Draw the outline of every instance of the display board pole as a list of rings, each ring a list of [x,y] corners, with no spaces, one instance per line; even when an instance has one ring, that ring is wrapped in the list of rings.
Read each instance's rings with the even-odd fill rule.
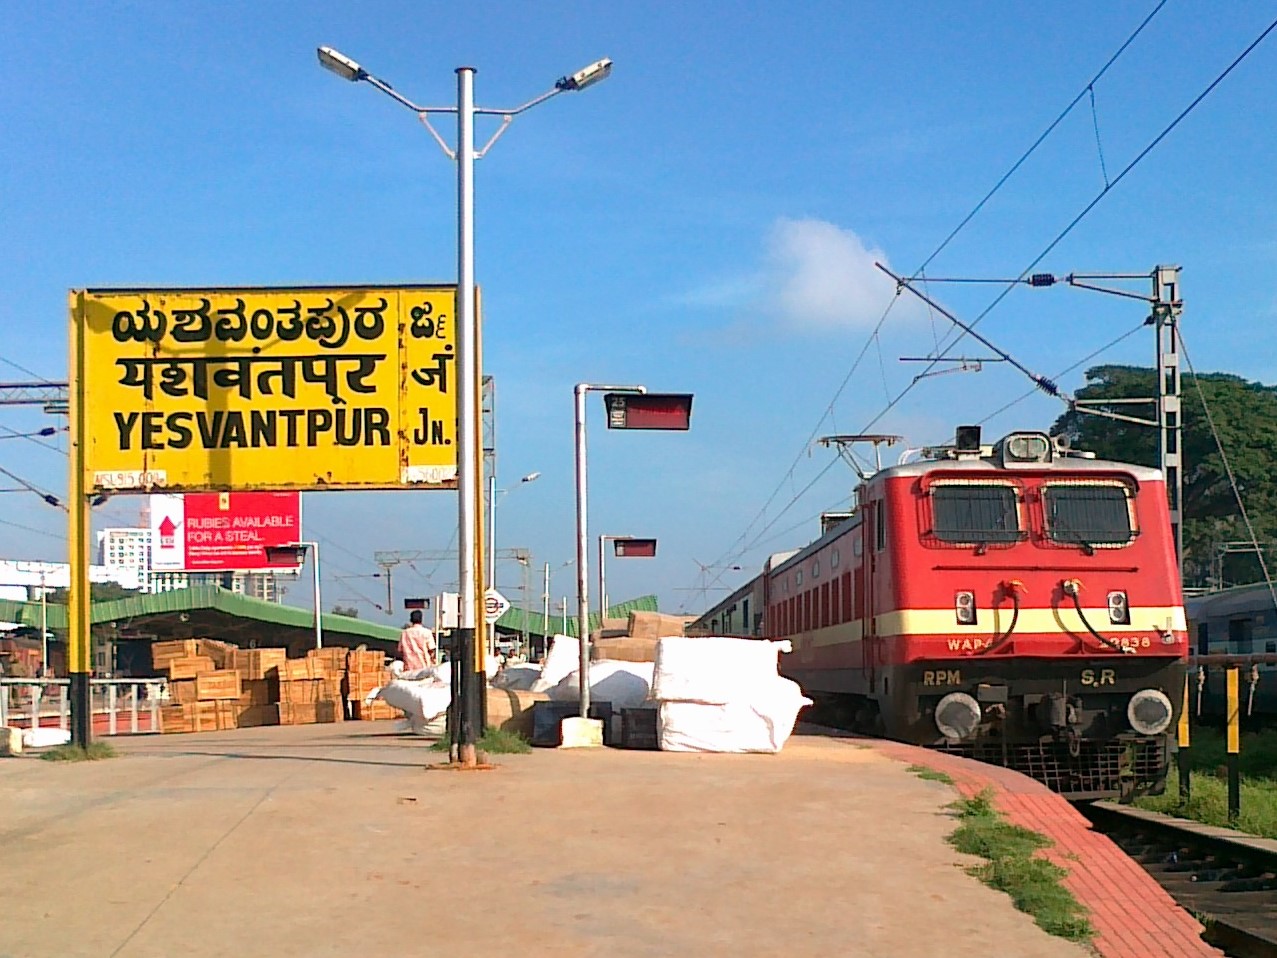
[[[89,566],[90,509],[86,485],[85,456],[88,437],[86,428],[85,363],[83,296],[71,294],[69,413],[71,436],[70,472],[68,485],[69,531],[68,668],[70,683],[71,731],[73,744],[87,748],[92,742],[92,710],[90,676],[92,671]]]

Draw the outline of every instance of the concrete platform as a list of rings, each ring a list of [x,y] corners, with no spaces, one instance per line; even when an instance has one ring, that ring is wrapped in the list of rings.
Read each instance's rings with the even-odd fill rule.
[[[1067,802],[1042,785],[1016,772],[894,742],[866,740],[865,744],[876,753],[949,773],[962,794],[972,796],[989,789],[999,810],[1013,822],[1050,837],[1055,846],[1044,851],[1047,857],[1070,872],[1063,882],[1090,912],[1091,922],[1097,933],[1093,946],[1103,958],[1220,958],[1224,953],[1201,940],[1202,925],[1189,913],[1180,907],[1148,873],[1107,837],[1093,830],[1089,821]]]
[[[485,773],[425,772],[440,757],[377,722],[115,740],[123,757],[98,764],[60,765],[27,758],[0,761],[0,831],[5,889],[0,956],[406,956],[761,956],[796,955],[1082,958],[1089,950],[1047,936],[1004,897],[966,875],[944,838],[953,828],[950,787],[918,779],[884,751],[846,740],[798,736],[780,756],[695,755],[598,750],[550,751],[500,758],[502,768]]]

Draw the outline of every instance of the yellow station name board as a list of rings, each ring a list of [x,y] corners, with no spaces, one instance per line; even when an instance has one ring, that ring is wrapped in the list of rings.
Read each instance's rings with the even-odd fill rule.
[[[456,485],[455,286],[387,288],[83,290],[71,292],[72,358],[85,419],[85,482],[89,490],[381,489]]]

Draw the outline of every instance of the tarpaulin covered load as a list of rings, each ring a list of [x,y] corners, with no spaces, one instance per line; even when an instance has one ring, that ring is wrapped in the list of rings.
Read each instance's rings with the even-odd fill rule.
[[[589,687],[592,701],[609,703],[614,710],[639,706],[648,699],[653,673],[653,663],[618,662],[605,661],[591,664],[589,671]],[[580,696],[579,671],[575,671],[547,691],[551,701],[578,701]]]
[[[721,637],[694,638],[670,637],[658,641],[651,697],[659,701],[658,738],[662,751],[746,752],[779,752],[792,733],[800,709],[811,704],[797,684],[778,675],[778,655],[791,650],[791,643]]]
[[[778,675],[779,653],[792,651],[790,642],[717,637],[694,638],[668,637],[658,640],[651,697],[658,701],[691,701],[709,704],[724,704],[748,697],[752,688],[767,687]]]

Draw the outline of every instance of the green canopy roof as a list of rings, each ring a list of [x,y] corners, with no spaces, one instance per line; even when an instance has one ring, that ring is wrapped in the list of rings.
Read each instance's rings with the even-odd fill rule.
[[[523,633],[525,617],[529,634],[539,636],[550,636],[563,632],[563,621],[561,616],[550,615],[548,620],[539,612],[529,612],[525,614],[523,610],[512,606],[495,624],[500,631],[511,633]],[[658,611],[658,601],[656,595],[648,595],[610,606],[607,618],[628,618],[630,611]],[[578,632],[578,620],[572,612],[568,617],[565,635],[576,636]],[[595,611],[589,615],[589,627],[592,631],[600,626],[600,615]]]
[[[91,620],[94,626],[114,625],[118,630],[174,637],[198,636],[231,640],[266,634],[281,640],[257,644],[280,644],[304,634],[313,634],[314,616],[312,611],[248,597],[217,586],[203,586],[92,603]],[[400,629],[327,612],[322,616],[323,636],[343,645],[365,642],[397,642]],[[39,629],[42,615],[40,602],[0,600],[0,620]],[[47,626],[54,631],[67,630],[67,608],[59,604],[46,604]]]

